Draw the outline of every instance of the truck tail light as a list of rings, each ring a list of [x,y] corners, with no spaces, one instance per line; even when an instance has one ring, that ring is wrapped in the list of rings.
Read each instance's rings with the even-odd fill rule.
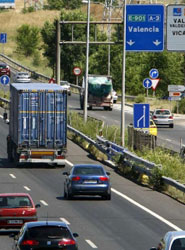
[[[65,157],[61,155],[59,155],[55,157],[57,158],[55,159],[65,159]]]

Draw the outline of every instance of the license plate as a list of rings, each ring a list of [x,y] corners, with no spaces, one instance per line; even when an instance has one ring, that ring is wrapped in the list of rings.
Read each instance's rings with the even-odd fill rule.
[[[89,184],[91,183],[94,184],[98,182],[95,180],[85,180],[84,183],[88,183]]]
[[[23,224],[23,220],[8,220],[8,222],[6,223],[11,224]]]

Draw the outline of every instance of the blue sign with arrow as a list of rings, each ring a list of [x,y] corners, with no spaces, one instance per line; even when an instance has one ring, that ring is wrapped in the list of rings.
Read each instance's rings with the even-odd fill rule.
[[[126,51],[149,51],[157,52],[165,50],[164,49],[164,5],[144,5],[138,4],[140,5],[127,5],[126,8]]]
[[[134,128],[149,128],[150,122],[150,108],[149,104],[134,104],[133,108],[134,108],[133,112],[134,116]]]
[[[153,79],[154,79],[158,78],[159,74],[158,70],[156,69],[151,69],[149,72],[149,76]]]
[[[0,43],[6,43],[7,41],[7,33],[0,33]]]
[[[152,82],[151,79],[147,78],[143,80],[143,86],[148,89],[149,88],[153,87],[152,86]]]
[[[2,75],[0,78],[0,80],[1,84],[6,85],[10,82],[10,80],[9,76],[5,75]]]

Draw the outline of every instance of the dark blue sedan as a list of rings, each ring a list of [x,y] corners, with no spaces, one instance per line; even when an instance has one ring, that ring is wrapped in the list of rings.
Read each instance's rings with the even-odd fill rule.
[[[109,173],[104,170],[103,166],[99,165],[91,164],[79,164],[73,166],[70,172],[64,172],[63,174],[66,176],[64,184],[64,197],[70,200],[73,196],[78,195],[99,195],[103,198],[109,200],[111,199],[111,190],[110,179],[109,177],[110,173]]]

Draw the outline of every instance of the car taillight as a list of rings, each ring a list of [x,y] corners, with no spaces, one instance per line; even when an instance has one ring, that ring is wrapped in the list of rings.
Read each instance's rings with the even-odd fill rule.
[[[108,181],[110,179],[107,177],[101,176],[98,178],[102,181]]]
[[[169,119],[173,119],[173,116],[169,116]]]
[[[34,246],[39,245],[39,242],[35,240],[25,240],[20,244],[22,245],[26,246],[24,245]]]
[[[79,181],[80,179],[80,177],[78,176],[74,177],[72,177],[72,181]]]
[[[151,118],[155,119],[158,117],[154,116]]]
[[[73,239],[64,239],[58,243],[58,246],[73,245],[77,244],[76,243]]]

